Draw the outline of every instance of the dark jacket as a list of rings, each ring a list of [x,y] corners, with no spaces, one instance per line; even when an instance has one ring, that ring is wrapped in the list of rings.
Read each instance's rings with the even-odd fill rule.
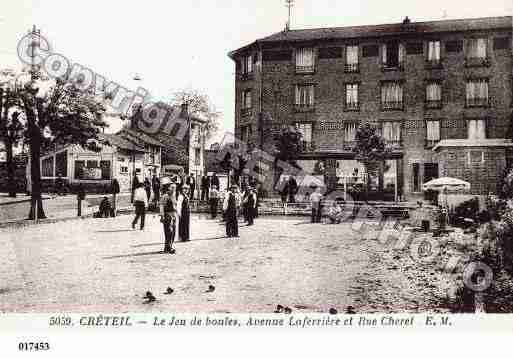
[[[120,186],[118,181],[116,180],[118,179],[113,179],[111,185],[111,190],[112,194],[116,194],[120,193]]]
[[[217,176],[212,176],[210,180],[210,184],[212,187],[215,186],[219,189],[220,184],[219,179]]]
[[[210,185],[209,180],[207,176],[202,176],[201,181],[201,188],[204,189],[209,188]]]

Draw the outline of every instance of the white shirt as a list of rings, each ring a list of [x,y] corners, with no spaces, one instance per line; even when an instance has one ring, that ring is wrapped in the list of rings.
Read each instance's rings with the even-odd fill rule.
[[[134,202],[136,201],[140,201],[144,202],[146,207],[148,206],[147,197],[147,195],[145,189],[142,187],[140,187],[136,189],[134,193]]]

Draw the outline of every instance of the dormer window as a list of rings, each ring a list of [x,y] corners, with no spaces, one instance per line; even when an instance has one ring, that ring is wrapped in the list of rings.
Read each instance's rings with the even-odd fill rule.
[[[314,52],[314,48],[300,48],[296,50],[296,73],[313,73],[315,68]]]

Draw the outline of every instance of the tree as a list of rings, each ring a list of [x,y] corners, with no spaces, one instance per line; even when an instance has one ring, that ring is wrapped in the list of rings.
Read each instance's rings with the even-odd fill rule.
[[[199,91],[190,89],[192,90],[181,90],[173,93],[170,103],[173,106],[180,106],[183,104],[187,104],[190,115],[196,116],[206,121],[205,132],[205,139],[207,140],[213,137],[219,129],[219,121],[221,114],[210,101],[208,95],[200,93]]]
[[[280,131],[279,133],[274,136],[274,142],[276,150],[275,157],[275,169],[276,167],[276,161],[280,160],[290,164],[298,169],[297,160],[298,156],[303,152],[303,140],[302,133],[294,126],[288,126]],[[280,177],[282,173],[275,173],[275,179],[274,183],[276,184]]]
[[[363,164],[366,170],[367,176],[365,190],[367,196],[370,189],[370,173],[374,172],[378,168],[380,175],[380,189],[383,184],[382,176],[384,169],[385,160],[389,152],[386,146],[384,139],[377,133],[376,128],[368,123],[361,125],[357,128],[355,137],[356,143],[355,147],[352,149],[355,155],[355,159]]]
[[[12,70],[1,70],[0,73],[2,77],[0,81],[0,86],[8,85],[4,87],[0,87],[0,140],[4,145],[6,154],[7,174],[7,178],[9,197],[16,197],[15,169],[14,154],[14,149],[19,143],[23,136],[23,125],[21,121],[19,109],[19,102],[15,92],[10,88],[13,83],[15,74]]]
[[[233,178],[234,182],[240,185],[240,179],[244,172],[246,165],[250,159],[255,147],[252,143],[249,143],[244,153],[240,153],[235,157],[232,158],[232,154],[229,150],[224,157],[219,163],[220,167],[225,171],[229,173],[233,168]],[[235,145],[231,143],[224,145],[234,149]]]
[[[36,204],[38,209],[37,218],[46,218],[42,205],[41,190],[40,158],[42,149],[57,144],[78,144],[88,149],[97,151],[100,149],[95,141],[103,128],[107,126],[103,118],[106,109],[102,101],[89,92],[81,90],[74,81],[57,80],[53,82],[45,81],[37,81],[37,75],[32,74],[32,81],[16,91],[25,117],[25,139],[29,146],[31,155],[30,160],[32,192],[31,205],[29,220],[34,218]],[[47,87],[48,91],[44,91],[43,87]]]

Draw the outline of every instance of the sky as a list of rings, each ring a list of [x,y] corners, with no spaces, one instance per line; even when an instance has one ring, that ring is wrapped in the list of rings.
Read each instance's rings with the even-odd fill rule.
[[[125,1],[117,0],[90,0],[86,1],[54,0],[0,0],[0,68],[20,66],[16,51],[17,42],[35,24],[52,45],[53,50],[107,78],[134,90],[139,86],[146,88],[155,100],[169,100],[173,92],[183,89],[195,89],[207,94],[222,116],[220,123],[221,130],[213,141],[221,139],[224,131],[234,131],[234,62],[226,55],[231,51],[273,33],[282,31],[287,20],[287,10],[284,0],[166,0]],[[292,12],[292,29],[338,26],[346,26],[401,22],[405,15],[415,21],[512,15],[513,11],[513,0],[433,0],[427,1],[393,0],[388,1],[378,0],[345,1],[325,0],[296,0]],[[111,131],[118,129],[121,125],[117,119],[112,121]],[[137,73],[141,81],[132,80]]]

